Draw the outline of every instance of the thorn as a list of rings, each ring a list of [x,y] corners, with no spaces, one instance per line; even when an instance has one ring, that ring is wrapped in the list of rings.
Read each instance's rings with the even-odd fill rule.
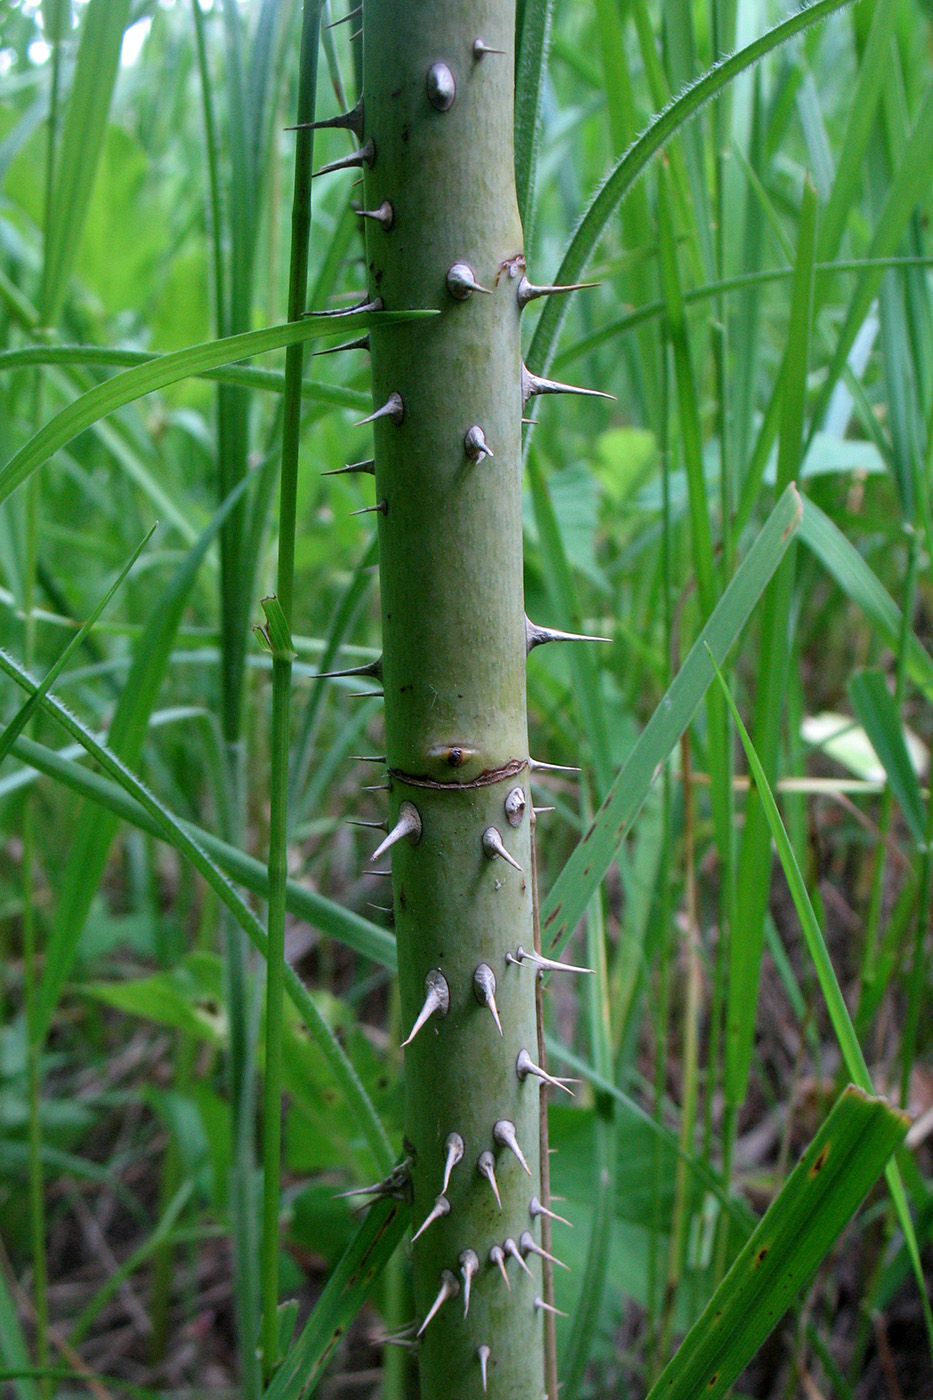
[[[445,1147],[447,1152],[442,1189],[442,1194],[446,1192],[453,1167],[460,1162],[464,1154],[464,1143],[462,1137],[457,1132],[450,1132],[445,1141]]]
[[[421,1337],[428,1325],[440,1308],[448,1299],[457,1295],[460,1290],[459,1282],[449,1270],[444,1269],[441,1276],[442,1280],[441,1287],[428,1313],[417,1332],[415,1337]]]
[[[468,1315],[470,1298],[471,1284],[473,1278],[479,1271],[479,1259],[474,1250],[467,1248],[460,1253],[459,1257],[460,1269],[464,1282],[464,1319]]]
[[[411,1182],[410,1174],[411,1158],[405,1158],[381,1181],[373,1185],[355,1189],[337,1194],[333,1199],[338,1199],[367,1194],[372,1195],[395,1196],[403,1200]]]
[[[523,275],[520,280],[517,288],[516,295],[520,311],[524,309],[530,302],[541,297],[571,292],[601,286],[599,282],[591,282],[562,285],[534,285]]]
[[[504,803],[504,809],[508,824],[514,828],[521,824],[526,805],[526,800],[524,791],[519,785],[509,790]]]
[[[356,151],[347,156],[323,166],[313,173],[311,179],[316,178],[322,175],[346,169],[366,167],[371,168],[375,158],[375,146],[371,137],[367,142]]]
[[[348,350],[364,349],[368,351],[370,348],[370,338],[368,333],[356,339],[336,346],[326,348],[313,353],[313,357],[329,355],[343,351]]]
[[[478,61],[488,54],[504,55],[507,51],[492,48],[487,46],[481,38],[476,38],[473,43],[472,48],[474,59]]]
[[[586,967],[565,964],[558,960],[547,958],[533,952],[526,952],[520,944],[516,951],[516,957],[520,962],[527,960],[543,970],[556,971],[585,974],[592,974],[594,970]]]
[[[380,679],[382,675],[382,660],[381,656],[370,662],[358,667],[324,673],[318,673],[314,679],[366,676]]]
[[[362,36],[363,32],[363,28],[362,26],[355,31],[349,36],[351,43],[358,39]]]
[[[505,955],[505,961],[507,965],[514,965],[520,967],[522,964],[521,959],[509,951],[507,951]]]
[[[516,1135],[514,1124],[508,1120],[499,1120],[494,1124],[493,1133],[494,1140],[499,1144],[508,1147],[517,1158],[524,1171],[531,1177],[531,1171],[519,1146]]]
[[[491,1354],[490,1349],[487,1345],[482,1345],[477,1348],[477,1353],[481,1367],[482,1383],[484,1394],[487,1390],[487,1369],[489,1358]]]
[[[534,1278],[533,1274],[522,1255],[514,1239],[510,1237],[503,1242],[503,1246],[505,1254],[516,1259],[521,1267],[530,1277]]]
[[[436,1197],[433,1208],[419,1228],[412,1237],[413,1244],[431,1223],[449,1214],[450,1210],[450,1203],[442,1193]]]
[[[362,755],[358,754],[349,756],[352,761],[381,764],[385,764],[387,760],[387,755]]]
[[[547,1303],[539,1297],[536,1297],[533,1305],[536,1310],[545,1310],[555,1315],[567,1318],[568,1314]]]
[[[467,431],[464,438],[465,451],[470,460],[478,464],[486,457],[491,458],[495,455],[486,442],[483,430],[479,425],[473,425]]]
[[[530,1252],[570,1272],[568,1265],[537,1245],[529,1231],[525,1231],[521,1236],[519,1243],[521,1251],[526,1254]]]
[[[530,1074],[538,1078],[543,1082],[561,1089],[573,1098],[574,1094],[565,1080],[554,1077],[533,1062],[526,1048],[521,1048],[516,1061],[516,1072],[520,1082],[524,1082],[525,1078]]]
[[[445,113],[451,108],[456,96],[456,84],[452,73],[448,66],[442,62],[436,62],[429,68],[426,78],[426,88],[428,101],[434,109]]]
[[[446,285],[451,296],[458,301],[467,301],[474,292],[492,294],[491,290],[484,287],[477,282],[472,268],[464,262],[458,262],[452,264],[446,273]]]
[[[339,26],[355,18],[362,13],[362,3],[353,8],[342,18],[329,23],[324,27],[329,30]]]
[[[304,312],[302,317],[311,317],[337,319],[359,313],[372,311],[377,312],[384,310],[384,301],[379,295],[370,300],[365,299],[350,307],[332,310],[313,310]]]
[[[502,1246],[495,1244],[490,1248],[489,1255],[489,1260],[498,1267],[508,1290],[511,1291],[511,1284],[508,1277],[505,1262],[505,1258]]]
[[[401,1044],[401,1049],[410,1044],[430,1017],[437,1013],[442,1020],[448,1013],[450,1000],[448,984],[442,973],[436,969],[432,969],[425,978],[426,995],[425,1000],[409,1035]]]
[[[522,403],[524,408],[530,398],[537,395],[565,393],[573,395],[589,397],[599,397],[615,401],[616,396],[604,392],[571,385],[543,378],[532,373],[522,364]]]
[[[531,652],[537,646],[557,641],[578,641],[611,642],[612,638],[583,634],[575,634],[555,629],[543,628],[531,622],[526,616],[525,622],[526,640],[526,654]]]
[[[540,1203],[535,1195],[533,1196],[529,1206],[529,1213],[532,1219],[542,1215],[573,1228],[572,1223],[567,1219],[558,1215]]]
[[[384,499],[375,505],[353,511],[349,513],[351,517],[367,513],[381,513],[386,517],[388,513],[388,501]]]
[[[373,862],[393,845],[404,838],[408,840],[411,845],[416,845],[420,839],[422,832],[422,822],[418,811],[414,804],[404,800],[400,805],[398,818],[396,824],[370,858]]]
[[[363,874],[370,874],[374,877],[391,879],[392,875],[392,870],[380,870],[366,871],[364,870]]]
[[[347,129],[354,133],[358,139],[362,141],[363,129],[363,104],[361,98],[354,108],[347,112],[339,114],[331,118],[310,123],[303,123],[284,128],[288,130],[296,130]],[[346,21],[342,20],[335,23],[342,23]]]
[[[364,828],[377,829],[385,831],[387,829],[387,825],[385,821],[369,821],[358,819],[346,819],[347,823],[359,827]]]
[[[375,475],[375,459],[366,459],[352,464],[348,464],[341,468],[329,470],[320,474],[326,476],[344,474],[366,474]]]
[[[388,783],[380,783],[382,784],[366,785],[361,788],[361,791],[366,792],[371,792],[386,791],[390,790],[391,785]],[[384,823],[382,829],[386,829]]]
[[[578,774],[583,770],[579,767],[551,764],[529,758],[528,762],[531,772],[543,771],[565,772]]]
[[[553,806],[543,806],[541,807],[533,807],[533,812],[536,817],[541,814],[553,813],[557,809]]]
[[[389,920],[390,923],[394,922],[394,910],[392,906],[385,906],[369,901],[365,902],[366,907],[385,914]]]
[[[475,969],[473,977],[473,986],[476,999],[490,1010],[501,1037],[503,1033],[495,998],[496,979],[492,968],[486,963],[480,963]]]
[[[488,1150],[481,1153],[477,1161],[477,1169],[489,1182],[500,1210],[503,1208],[495,1176],[494,1166],[495,1160],[493,1154]]]
[[[386,200],[378,208],[371,210],[359,209],[355,211],[358,217],[372,220],[380,224],[383,229],[389,231],[394,225],[394,209],[390,201]]]
[[[400,424],[404,417],[404,404],[400,394],[396,391],[392,391],[384,404],[370,415],[357,422],[352,426],[362,426],[384,417],[391,418],[394,423]]]
[[[521,873],[522,868],[506,849],[499,833],[494,827],[489,827],[482,833],[482,848],[485,855],[491,860],[500,857]]]

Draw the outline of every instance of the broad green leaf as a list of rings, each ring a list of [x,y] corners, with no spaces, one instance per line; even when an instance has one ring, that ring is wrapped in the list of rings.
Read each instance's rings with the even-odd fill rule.
[[[721,660],[728,654],[799,526],[802,501],[792,485],[781,496],[767,522],[720,599],[679,672],[636,743],[593,821],[561,872],[542,906],[542,934],[551,948],[562,947],[572,933],[634,821],[657,774],[691,720],[715,673],[710,654]]]
[[[843,1094],[739,1255],[703,1313],[649,1393],[647,1400],[696,1400],[699,1395],[714,1400],[722,1398],[798,1294],[808,1283],[908,1130],[908,1117],[852,1085]]]
[[[865,670],[855,675],[849,682],[848,691],[854,710],[886,772],[891,789],[900,805],[913,837],[918,846],[925,843],[925,817],[919,783],[907,746],[895,703],[887,687],[883,673],[877,670]]]
[[[239,334],[170,353],[117,375],[85,393],[53,417],[0,469],[0,504],[5,500],[49,457],[100,418],[153,391],[232,362],[306,340],[341,334],[351,334],[374,324],[383,325],[438,313],[430,311],[360,312],[337,318],[312,314],[301,321]]]
[[[313,1388],[337,1343],[370,1294],[373,1286],[401,1239],[409,1220],[410,1208],[395,1199],[378,1200],[369,1208],[366,1218],[330,1279],[302,1331],[264,1394],[264,1400],[297,1400]]]

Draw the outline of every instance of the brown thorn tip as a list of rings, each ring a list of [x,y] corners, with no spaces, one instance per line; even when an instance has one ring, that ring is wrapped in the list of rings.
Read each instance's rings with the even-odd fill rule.
[[[383,229],[389,231],[394,225],[394,209],[390,201],[386,200],[374,210],[357,209],[356,213],[358,217],[372,220],[380,224]]]
[[[490,1348],[486,1345],[480,1345],[477,1350],[477,1354],[480,1362],[483,1388],[485,1394],[487,1390],[487,1369],[489,1358],[491,1354]]]
[[[575,634],[557,629],[541,627],[531,622],[526,616],[525,622],[526,640],[526,653],[530,653],[535,647],[552,642],[567,641],[612,642],[611,638],[602,636],[583,634]]]
[[[453,1167],[460,1162],[464,1154],[464,1143],[462,1137],[457,1132],[451,1132],[445,1140],[446,1156],[444,1175],[442,1187],[442,1195],[446,1192]]]
[[[502,1247],[495,1243],[489,1250],[489,1258],[490,1262],[494,1263],[499,1270],[508,1290],[511,1291],[511,1284],[507,1272],[505,1264],[505,1256]]]
[[[533,1219],[541,1215],[547,1216],[550,1219],[574,1228],[571,1222],[567,1219],[558,1215],[540,1203],[535,1195],[533,1196],[529,1205],[529,1214]]]
[[[388,513],[388,501],[384,499],[377,503],[377,504],[350,512],[351,517],[361,515],[367,513],[380,513],[387,517]]]
[[[518,1143],[514,1124],[509,1120],[499,1120],[494,1124],[493,1133],[494,1140],[499,1144],[508,1147],[516,1157],[526,1174],[532,1175],[531,1171]]]
[[[366,166],[371,168],[375,159],[375,145],[371,137],[367,142],[356,151],[345,157],[323,166],[313,173],[312,179],[328,173]]]
[[[531,1252],[559,1267],[563,1268],[569,1272],[569,1266],[536,1244],[530,1232],[526,1231],[520,1236],[519,1247],[524,1254]]]
[[[534,285],[523,275],[519,282],[516,293],[519,307],[522,311],[532,300],[542,297],[598,287],[600,283],[594,282],[560,285]]]
[[[510,855],[503,842],[500,834],[495,827],[488,827],[482,834],[482,850],[489,860],[499,857],[521,873],[523,869],[514,858]]]
[[[404,800],[400,805],[398,818],[396,824],[369,859],[373,862],[400,840],[407,839],[411,845],[416,845],[420,839],[422,832],[422,823],[420,815],[414,804]]]
[[[450,1000],[449,989],[446,979],[438,969],[432,969],[425,978],[426,997],[409,1035],[401,1044],[401,1049],[411,1043],[430,1017],[437,1014],[441,1020],[448,1014]]]
[[[530,398],[537,395],[566,393],[571,395],[602,398],[615,401],[616,396],[608,393],[547,379],[532,373],[522,364],[522,405],[526,405]]]
[[[442,1193],[436,1197],[433,1208],[417,1231],[412,1235],[412,1244],[416,1241],[425,1230],[435,1221],[450,1213],[450,1203]]]
[[[545,1310],[560,1317],[567,1317],[568,1314],[547,1303],[539,1297],[536,1297],[533,1305],[536,1310]]]
[[[441,1287],[427,1315],[416,1333],[416,1337],[420,1337],[440,1308],[448,1299],[457,1295],[460,1290],[459,1282],[449,1270],[444,1269],[441,1276],[442,1280]]]
[[[370,415],[355,423],[355,427],[366,425],[384,417],[390,418],[394,423],[399,424],[404,420],[404,403],[400,394],[396,391],[392,391],[384,404]]]
[[[568,1086],[567,1081],[553,1076],[533,1062],[527,1049],[522,1048],[519,1052],[516,1062],[516,1072],[520,1082],[524,1082],[525,1078],[530,1074],[538,1078],[543,1082],[561,1089],[572,1097],[574,1096],[573,1092]]]

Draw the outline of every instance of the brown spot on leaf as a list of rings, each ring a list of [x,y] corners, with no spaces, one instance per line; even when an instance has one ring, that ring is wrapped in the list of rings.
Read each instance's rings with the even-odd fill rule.
[[[810,1169],[807,1175],[811,1178],[817,1176],[827,1161],[830,1151],[830,1143],[827,1142],[822,1148]]]

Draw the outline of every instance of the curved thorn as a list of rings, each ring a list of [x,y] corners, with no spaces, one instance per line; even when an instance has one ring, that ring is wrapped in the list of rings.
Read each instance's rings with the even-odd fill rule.
[[[464,438],[464,445],[467,456],[476,464],[480,463],[485,457],[493,458],[495,454],[487,444],[483,430],[479,425],[473,425],[467,431]]]
[[[500,1035],[504,1035],[495,999],[496,981],[492,968],[486,963],[480,963],[475,969],[473,977],[473,986],[476,999],[490,1010]]]
[[[330,118],[310,123],[301,123],[285,128],[287,130],[349,129],[362,141],[364,120],[363,113],[363,103],[361,98],[353,109]],[[336,21],[341,24],[346,21]]]
[[[401,1044],[401,1049],[411,1043],[430,1017],[438,1013],[440,1020],[448,1014],[450,1000],[448,983],[439,969],[432,969],[425,978],[426,995],[425,1000],[409,1035]]]
[[[384,404],[370,415],[355,423],[354,427],[366,425],[384,417],[390,418],[395,424],[400,424],[404,417],[404,403],[400,394],[396,391],[392,391]]]
[[[567,1219],[558,1215],[548,1208],[542,1205],[538,1200],[536,1196],[533,1196],[529,1205],[529,1213],[533,1220],[539,1216],[546,1216],[550,1219],[574,1228],[571,1222]]]
[[[451,296],[458,301],[467,301],[474,292],[486,294],[492,294],[491,289],[486,288],[477,282],[473,270],[467,263],[458,261],[452,264],[446,274],[446,285]]]
[[[508,1147],[516,1157],[526,1174],[532,1175],[531,1171],[518,1143],[514,1124],[509,1120],[499,1120],[494,1124],[493,1133],[494,1140],[499,1144]]]
[[[347,169],[366,167],[371,168],[375,159],[375,145],[371,137],[367,142],[356,151],[345,157],[339,159],[321,167],[311,175],[312,180],[322,175]]]
[[[522,1048],[519,1052],[516,1062],[516,1072],[520,1082],[524,1082],[525,1078],[530,1074],[538,1078],[543,1082],[561,1089],[573,1098],[574,1094],[565,1080],[554,1077],[533,1062],[527,1049]]]
[[[537,646],[557,641],[575,641],[612,642],[611,638],[593,635],[569,633],[561,630],[541,627],[531,622],[526,616],[525,620],[526,642],[526,654],[531,652]]]
[[[565,964],[558,960],[548,958],[533,952],[526,952],[520,944],[516,951],[516,957],[521,961],[529,961],[543,970],[575,973],[582,974],[593,974],[594,970],[586,967]]]
[[[459,1282],[449,1270],[444,1269],[441,1276],[442,1280],[441,1287],[427,1315],[416,1333],[416,1337],[420,1337],[440,1308],[448,1299],[457,1295],[460,1290]]]
[[[381,656],[369,663],[353,668],[322,673],[317,673],[314,679],[351,677],[358,676],[367,676],[380,679],[382,675],[382,660]]]
[[[479,1272],[479,1259],[474,1250],[467,1248],[462,1251],[459,1256],[460,1271],[464,1281],[464,1318],[468,1316],[472,1278]]]
[[[375,459],[367,459],[354,463],[348,464],[341,468],[337,469],[332,469],[321,473],[322,476],[327,476],[345,474],[364,474],[375,475]]]
[[[523,869],[507,850],[498,831],[495,827],[488,827],[482,834],[482,850],[489,860],[499,857],[521,873]]]
[[[494,1167],[495,1161],[493,1154],[488,1150],[481,1153],[477,1161],[477,1169],[488,1181],[494,1193],[499,1209],[502,1210],[502,1204],[496,1180]]]
[[[394,225],[394,209],[390,201],[385,200],[376,208],[371,210],[359,209],[355,210],[357,217],[371,220],[378,223],[385,231],[389,231]]]
[[[545,394],[567,394],[588,397],[599,397],[614,401],[616,396],[605,392],[572,385],[544,378],[533,373],[522,364],[522,402],[523,408],[533,396]]]
[[[481,1367],[482,1383],[484,1394],[487,1390],[487,1370],[489,1358],[491,1354],[490,1348],[486,1345],[480,1345],[477,1349],[477,1353]]]
[[[602,284],[595,282],[590,282],[562,285],[533,285],[524,274],[519,281],[516,294],[519,307],[522,311],[530,302],[541,297],[572,292],[584,289],[595,288]]]
[[[445,1140],[446,1154],[445,1168],[442,1186],[442,1194],[446,1193],[453,1167],[460,1162],[464,1154],[464,1143],[462,1137],[457,1132],[451,1132]]]
[[[529,1231],[524,1231],[520,1238],[519,1245],[522,1252],[526,1254],[530,1252],[570,1272],[569,1266],[544,1249],[537,1245]]]
[[[346,350],[364,349],[368,351],[370,348],[370,338],[368,333],[356,339],[339,345],[326,348],[313,353],[313,357],[330,355],[336,353]]]
[[[503,1242],[503,1247],[506,1254],[516,1259],[520,1266],[530,1277],[534,1278],[533,1274],[522,1255],[514,1239],[510,1237]]]
[[[504,1253],[502,1247],[495,1243],[489,1250],[489,1259],[499,1270],[508,1290],[511,1291],[511,1284],[506,1270]]]
[[[400,806],[398,818],[396,824],[370,858],[373,862],[400,840],[407,839],[411,845],[416,845],[422,835],[422,822],[417,808],[411,802],[403,801]]]
[[[568,1314],[547,1303],[539,1297],[536,1297],[533,1305],[536,1310],[544,1310],[561,1317],[567,1317]]]
[[[434,1206],[422,1224],[412,1237],[413,1244],[420,1236],[434,1221],[444,1217],[450,1212],[450,1203],[442,1193],[436,1197]]]
[[[384,499],[374,505],[356,510],[349,513],[351,517],[358,516],[367,513],[380,513],[387,517],[388,511],[388,501]]]

